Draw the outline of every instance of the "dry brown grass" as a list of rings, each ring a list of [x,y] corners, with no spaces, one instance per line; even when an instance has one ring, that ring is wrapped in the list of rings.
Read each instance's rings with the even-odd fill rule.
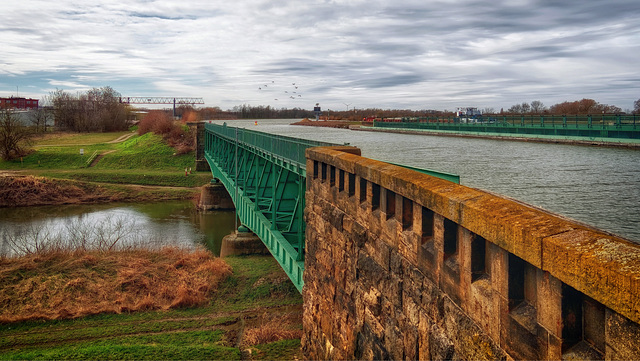
[[[122,185],[117,188],[88,182],[62,179],[56,179],[29,175],[25,176],[0,174],[0,207],[36,206],[41,205],[84,204],[100,203],[124,201],[148,201],[185,198],[184,194],[173,195],[167,192],[165,187],[157,187],[161,191],[153,192],[154,186],[130,185]],[[189,193],[187,197],[193,197]]]
[[[157,251],[145,250],[131,250],[107,252],[96,251],[48,252],[15,258],[0,258],[0,323],[40,319],[58,319],[73,318],[102,313],[116,313],[198,306],[208,302],[210,295],[220,282],[232,272],[230,266],[206,250],[190,251],[170,248]]]
[[[38,204],[58,204],[65,203],[70,199],[77,199],[87,197],[87,192],[81,188],[73,184],[61,184],[61,182],[48,179],[42,177],[28,176],[23,177],[0,177],[0,206],[20,206]]]
[[[290,314],[286,315],[278,314],[272,315],[264,313],[259,319],[255,326],[246,328],[243,337],[243,345],[250,346],[274,342],[282,340],[299,339],[302,335],[302,331],[299,327],[300,322],[299,315]]]

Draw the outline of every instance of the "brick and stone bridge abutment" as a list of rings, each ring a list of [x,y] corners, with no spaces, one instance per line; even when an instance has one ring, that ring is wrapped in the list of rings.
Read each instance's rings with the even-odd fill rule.
[[[188,122],[187,125],[192,128],[195,128],[195,142],[196,146],[195,153],[196,158],[195,163],[195,171],[210,171],[209,165],[205,158],[205,123],[201,121],[198,122]]]
[[[640,247],[636,244],[514,201],[381,162],[361,157],[358,148],[322,148],[307,149],[306,252],[304,279],[303,351],[309,359],[474,359],[640,359]]]

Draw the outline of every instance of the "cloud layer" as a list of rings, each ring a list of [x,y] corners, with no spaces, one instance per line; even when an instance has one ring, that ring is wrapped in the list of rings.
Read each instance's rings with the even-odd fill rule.
[[[484,1],[470,0],[405,1],[317,0],[303,1],[239,0],[232,2],[145,0],[114,1],[26,0],[18,7],[5,7],[0,15],[0,96],[14,95],[18,86],[21,95],[40,97],[57,88],[72,92],[109,85],[125,96],[200,96],[207,104],[225,109],[242,104],[309,108],[318,102],[325,108],[346,109],[346,104],[360,108],[452,109],[458,106],[505,108],[518,103],[539,100],[546,104],[589,98],[629,110],[640,96],[640,74],[637,67],[640,50],[640,6],[636,0],[607,0],[559,1],[553,0]]]

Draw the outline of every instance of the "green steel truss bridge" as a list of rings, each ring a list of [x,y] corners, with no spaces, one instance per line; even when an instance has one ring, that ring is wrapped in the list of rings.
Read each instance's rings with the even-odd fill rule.
[[[205,157],[209,164],[214,178],[222,182],[234,202],[240,222],[252,231],[260,238],[288,275],[299,291],[302,291],[304,262],[304,240],[305,224],[303,217],[306,186],[306,165],[305,150],[310,147],[323,146],[334,146],[338,144],[319,142],[275,135],[222,125],[205,124]]]
[[[303,283],[305,232],[304,212],[306,184],[306,159],[305,152],[307,148],[321,146],[339,146],[340,144],[321,142],[276,135],[222,125],[205,123],[205,158],[209,164],[214,178],[223,184],[233,200],[240,222],[258,236],[277,260],[299,291],[302,290]],[[435,171],[403,166],[407,168],[458,183],[460,176]]]

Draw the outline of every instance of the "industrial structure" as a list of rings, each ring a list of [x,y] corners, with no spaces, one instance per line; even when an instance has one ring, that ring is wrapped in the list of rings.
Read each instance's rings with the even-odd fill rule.
[[[120,102],[128,104],[173,104],[173,116],[176,117],[176,104],[181,105],[187,104],[190,105],[200,104],[204,104],[203,98],[199,97],[139,97],[120,97]]]
[[[19,97],[15,97],[11,96],[12,97],[0,97],[0,108],[3,109],[15,108],[16,109],[37,109],[39,100],[30,98]]]

